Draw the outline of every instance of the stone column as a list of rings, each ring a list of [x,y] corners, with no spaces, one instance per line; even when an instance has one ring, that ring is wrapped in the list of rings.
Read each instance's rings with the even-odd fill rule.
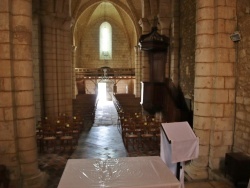
[[[169,37],[170,35],[169,31],[170,31],[172,9],[172,5],[171,0],[160,0],[159,12],[158,17],[158,21],[160,24],[161,34],[166,36]]]
[[[65,113],[70,116],[72,113],[72,101],[73,97],[72,82],[72,47],[70,31],[70,18],[69,20],[66,14],[65,17],[58,17],[52,13],[46,12],[42,19],[42,30],[43,52],[42,50],[44,75],[43,74],[44,90],[45,115],[53,117],[53,116],[57,116],[61,113]]]
[[[72,87],[73,99],[76,99],[76,97],[78,94],[76,79],[76,75],[75,71],[76,65],[76,52],[77,46],[72,46],[72,63],[73,61],[72,70]]]
[[[136,46],[134,47],[135,55],[135,80],[134,89],[135,93],[134,93],[136,97],[140,97],[141,95],[141,90],[140,86],[142,85],[140,85],[141,79],[141,69],[140,56],[140,52],[138,48],[140,47]]]
[[[159,12],[158,17],[158,22],[160,23],[161,35],[164,35],[170,38],[170,34],[171,16],[172,12],[171,11],[171,1],[169,0],[166,1],[160,0]],[[169,62],[170,52],[170,48],[169,46],[167,53],[165,71],[165,77],[170,77]]]
[[[34,80],[34,96],[35,106],[36,118],[36,122],[41,120],[41,119],[43,112],[42,104],[43,102],[42,97],[43,89],[43,85],[40,78],[41,78],[41,74],[42,70],[41,65],[41,50],[40,45],[41,47],[40,34],[41,36],[40,29],[40,21],[38,16],[33,14],[32,17],[32,41],[32,55],[33,59],[32,60],[34,68],[34,74],[33,72]]]
[[[44,187],[44,180],[45,174],[38,169],[35,123],[34,89],[33,67],[32,60],[32,2],[25,0],[2,0],[0,3],[0,49],[1,53],[0,60],[0,140],[0,163],[6,165],[10,173],[11,187]]]
[[[144,51],[141,51],[141,60],[142,76],[142,81],[149,81],[150,77],[149,79],[150,74],[149,65],[149,59],[148,52]],[[146,18],[141,18],[143,19],[140,19],[139,23],[142,28],[142,34],[148,34],[151,30],[149,22]]]
[[[230,39],[230,34],[233,33],[235,22],[236,24],[235,18],[236,0],[228,1],[203,1],[197,0],[196,19],[196,55],[195,59],[196,63],[195,68],[196,77],[195,75],[194,108],[194,122],[193,126],[196,134],[200,139],[200,151],[199,158],[192,161],[191,165],[187,166],[186,171],[191,178],[196,179],[206,179],[213,176],[213,171],[218,170],[223,168],[225,154],[231,150],[233,138],[235,89],[235,77],[234,73],[235,55],[234,43]]]
[[[169,48],[170,56],[170,61],[171,63],[169,67],[166,67],[170,69],[169,71],[170,71],[169,75],[173,82],[177,85],[179,84],[179,72],[178,68],[179,64],[179,52],[180,44],[179,46],[180,40],[180,36],[179,11],[179,2],[180,4],[179,0],[174,0],[176,1],[172,1],[172,20],[171,29],[170,50]]]
[[[149,0],[143,0],[141,1],[142,13],[142,17],[144,18],[148,18],[146,17],[150,16],[151,13],[150,8]]]

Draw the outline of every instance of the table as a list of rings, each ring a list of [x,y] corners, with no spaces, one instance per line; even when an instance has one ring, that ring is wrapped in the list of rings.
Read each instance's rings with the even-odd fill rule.
[[[85,188],[98,187],[106,187],[133,188],[180,188],[180,183],[164,163],[159,156],[148,156],[146,157],[133,157],[113,158],[104,160],[100,159],[70,159],[68,160],[59,184],[58,188],[80,188],[87,187]]]
[[[188,122],[174,122],[170,123],[162,123],[161,132],[161,137],[160,154],[161,158],[176,177],[180,180],[182,187],[183,188],[184,188],[184,162],[190,160],[197,158],[199,154],[199,140],[195,135]]]

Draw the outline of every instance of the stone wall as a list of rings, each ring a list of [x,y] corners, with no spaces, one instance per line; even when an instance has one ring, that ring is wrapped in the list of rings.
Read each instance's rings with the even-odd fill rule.
[[[99,59],[99,27],[101,23],[102,22],[98,22],[92,26],[88,26],[85,33],[83,33],[83,34],[79,48],[77,48],[76,66],[78,67],[91,68],[97,68],[101,67],[106,66],[113,68],[131,68],[132,66],[131,50],[130,48],[129,41],[124,31],[116,25],[111,23],[112,29],[112,58],[113,59],[104,61]]]
[[[196,29],[195,25],[196,11],[195,12],[196,1],[190,0],[185,0],[180,2],[180,55],[181,53],[180,60],[179,70],[180,72],[180,85],[184,94],[184,96],[190,99],[193,99],[194,91],[194,86],[195,68],[194,70],[195,64],[195,29]]]
[[[241,151],[250,155],[250,76],[249,78],[250,72],[250,32],[249,34],[250,28],[250,2],[247,0],[242,0],[237,3],[237,14],[238,26],[237,30],[241,33],[241,41],[235,44],[236,48],[238,49],[237,60],[237,67],[236,71],[237,76],[236,85],[236,121],[234,139],[234,145],[233,147],[235,151]]]

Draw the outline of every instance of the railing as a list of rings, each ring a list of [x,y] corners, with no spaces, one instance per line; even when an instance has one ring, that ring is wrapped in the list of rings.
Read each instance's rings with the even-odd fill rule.
[[[75,68],[76,77],[77,79],[82,78],[88,79],[97,78],[101,78],[104,76],[112,78],[112,77],[117,78],[124,78],[128,77],[130,78],[135,76],[135,69],[133,68],[115,68],[103,67],[101,68]],[[104,68],[105,70],[105,76],[104,73]]]

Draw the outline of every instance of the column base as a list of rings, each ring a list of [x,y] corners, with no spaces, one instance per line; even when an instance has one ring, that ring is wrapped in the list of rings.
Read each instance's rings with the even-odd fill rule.
[[[44,172],[41,172],[35,176],[27,178],[24,178],[23,180],[23,184],[22,182],[23,186],[21,187],[30,188],[46,188],[47,186],[48,175]]]
[[[193,165],[192,164],[192,163],[185,165],[185,172],[187,175],[188,177],[189,175],[189,179],[194,180],[201,180],[208,179],[209,177],[208,169],[203,167],[197,167]]]

